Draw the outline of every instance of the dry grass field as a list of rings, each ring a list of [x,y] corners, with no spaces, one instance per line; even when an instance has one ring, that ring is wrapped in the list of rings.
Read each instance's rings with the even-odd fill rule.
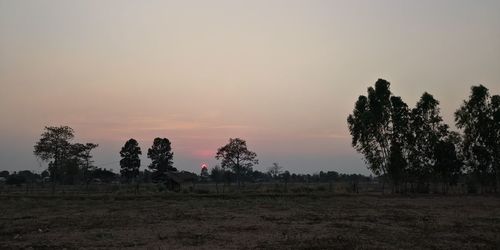
[[[184,248],[217,249],[399,249],[405,248],[434,249],[500,249],[500,198],[493,196],[422,196],[414,197],[367,195],[257,195],[227,196],[178,194],[166,196],[111,196],[107,195],[49,196],[0,196],[0,249],[179,249]]]

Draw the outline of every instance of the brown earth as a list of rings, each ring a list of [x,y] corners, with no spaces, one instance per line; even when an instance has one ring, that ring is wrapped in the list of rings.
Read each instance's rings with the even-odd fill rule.
[[[101,196],[53,197],[0,196],[0,249],[73,249],[77,248],[94,249],[170,249],[185,248],[218,249],[232,248],[245,249],[362,249],[366,248],[393,249],[421,248],[442,249],[500,249],[500,198],[492,196],[432,196],[412,197],[366,195],[320,196],[309,195],[273,196],[238,196],[224,197],[184,195],[165,197],[132,196],[124,197]]]

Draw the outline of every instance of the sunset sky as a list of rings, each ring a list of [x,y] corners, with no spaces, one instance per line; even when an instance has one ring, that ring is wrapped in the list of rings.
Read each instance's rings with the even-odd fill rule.
[[[33,146],[46,126],[68,125],[76,131],[75,141],[97,143],[101,145],[94,151],[95,165],[118,170],[119,151],[127,139],[136,138],[144,153],[142,171],[149,163],[145,156],[155,137],[166,137],[172,141],[175,166],[180,169],[198,172],[202,161],[215,166],[214,152],[231,138],[239,137],[246,140],[250,149],[257,153],[260,163],[255,169],[265,170],[275,161],[291,172],[312,173],[331,170],[347,173],[369,174],[360,155],[352,149],[346,119],[358,97],[380,77],[390,81],[392,92],[401,96],[412,108],[424,90],[432,93],[441,103],[441,110],[446,122],[453,124],[453,113],[467,96],[472,84],[484,84],[494,94],[500,94],[500,1],[430,0],[408,1],[317,1],[313,0],[191,1],[146,1],[0,0],[0,170],[42,170],[33,155]]]

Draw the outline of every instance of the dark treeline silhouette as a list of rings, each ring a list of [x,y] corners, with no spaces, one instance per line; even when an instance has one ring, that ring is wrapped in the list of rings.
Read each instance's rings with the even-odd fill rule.
[[[273,182],[285,184],[288,183],[329,183],[333,182],[352,183],[374,182],[374,177],[366,176],[359,174],[342,174],[335,171],[330,171],[326,172],[322,171],[312,174],[302,174],[292,173],[285,171],[278,175],[274,175],[269,172],[265,172],[256,170],[246,172],[239,177],[241,183],[266,183]],[[51,181],[48,171],[44,171],[40,174],[27,170],[15,172],[0,171],[0,181],[4,182],[8,185],[14,185],[50,183]],[[200,183],[207,182],[217,184],[231,185],[231,183],[237,183],[238,178],[235,173],[230,170],[224,170],[217,165],[204,175],[203,172],[198,175]],[[99,168],[95,168],[88,173],[91,177],[91,182],[100,184],[101,183],[129,183],[129,180],[124,177],[123,174],[119,174],[110,169]],[[146,169],[139,172],[134,181],[142,183],[159,183],[153,180],[151,171]],[[85,184],[82,178],[72,184]],[[77,180],[79,178],[73,177]]]
[[[253,166],[258,163],[257,154],[249,150],[245,141],[239,138],[230,138],[227,144],[219,148],[214,158],[221,160],[221,166],[217,165],[209,170],[205,165],[199,175],[185,171],[179,171],[173,165],[173,155],[171,143],[167,138],[155,138],[152,145],[148,150],[148,157],[152,160],[147,169],[140,171],[141,163],[140,157],[142,151],[136,139],[129,139],[120,150],[120,174],[95,166],[90,152],[99,145],[91,143],[72,143],[74,136],[74,130],[68,126],[46,127],[39,140],[34,147],[34,154],[42,160],[48,162],[48,168],[40,174],[34,173],[28,170],[10,173],[6,171],[0,172],[0,181],[9,185],[25,185],[51,183],[53,193],[57,184],[66,185],[85,185],[87,189],[90,183],[136,184],[136,193],[139,189],[139,183],[162,183],[166,186],[172,186],[172,173],[179,173],[189,177],[195,176],[196,182],[214,182],[219,193],[219,184],[223,184],[223,189],[232,183],[236,183],[239,190],[244,183],[261,183],[266,182],[283,183],[286,191],[288,183],[309,183],[342,182],[355,183],[372,181],[372,178],[361,175],[352,175],[340,174],[334,171],[322,172],[314,174],[299,174],[283,171],[283,167],[276,162],[265,172],[254,170]]]
[[[464,101],[455,114],[456,127],[463,130],[463,134],[451,131],[448,125],[444,123],[440,114],[439,103],[431,94],[425,92],[421,97],[414,108],[410,109],[401,97],[395,96],[390,90],[390,83],[380,78],[373,87],[369,87],[367,96],[361,95],[356,102],[354,110],[347,120],[352,139],[352,145],[359,152],[363,154],[369,169],[384,181],[391,181],[394,192],[429,192],[430,184],[442,184],[442,191],[446,193],[449,187],[458,184],[459,180],[465,180],[471,189],[475,189],[478,184],[481,192],[494,190],[498,191],[500,182],[500,95],[490,96],[487,88],[481,85],[472,87],[469,99]]]

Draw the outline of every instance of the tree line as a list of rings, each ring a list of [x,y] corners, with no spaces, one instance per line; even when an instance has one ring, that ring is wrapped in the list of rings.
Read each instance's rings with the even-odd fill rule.
[[[490,96],[488,89],[482,85],[471,87],[471,93],[468,99],[464,101],[454,114],[456,127],[462,132],[451,131],[449,125],[445,124],[440,113],[439,102],[433,96],[425,91],[414,108],[410,108],[400,97],[393,94],[390,90],[390,82],[379,78],[374,87],[369,87],[366,95],[361,95],[356,102],[353,113],[348,116],[347,121],[349,130],[352,137],[352,146],[363,155],[368,168],[375,174],[391,182],[395,192],[428,192],[430,184],[441,183],[444,193],[451,186],[457,184],[460,178],[466,175],[468,181],[479,185],[482,191],[492,190],[499,191],[500,186],[500,95]]]
[[[104,172],[109,175],[109,171],[95,166],[90,152],[99,145],[92,143],[73,143],[74,135],[74,130],[67,126],[46,126],[34,148],[34,155],[43,161],[48,162],[48,168],[43,173],[45,178],[49,179],[54,185],[57,183],[70,185],[83,182],[87,184],[92,180],[103,176]],[[173,153],[170,140],[166,138],[155,138],[152,145],[147,152],[147,156],[151,161],[147,170],[140,172],[142,151],[137,140],[131,138],[125,142],[119,153],[121,158],[119,162],[120,168],[120,181],[130,183],[137,183],[146,181],[159,182],[167,182],[169,172],[177,172],[177,168],[173,166]],[[234,180],[240,186],[241,182],[255,176],[252,167],[258,163],[257,154],[249,150],[244,140],[237,138],[230,138],[229,143],[218,149],[214,158],[221,161],[220,167],[215,168],[210,176],[214,179]],[[219,169],[222,174],[223,178],[219,176]]]
[[[278,183],[282,184],[293,183],[344,183],[353,184],[374,182],[376,178],[359,174],[345,174],[334,171],[321,171],[317,173],[310,174],[292,173],[288,171],[283,171],[276,175],[273,174],[269,171],[252,170],[241,176],[239,181],[250,183]],[[16,186],[41,184],[51,182],[50,175],[47,170],[38,173],[28,170],[16,171],[10,172],[5,170],[0,172],[0,183],[3,182],[8,185],[16,185]],[[217,165],[209,170],[204,167],[198,176],[198,182],[201,183],[209,182],[218,185],[231,185],[231,183],[236,183],[236,176],[234,172],[222,169],[219,165]],[[96,168],[91,171],[92,183],[103,184],[107,184],[128,183],[121,173],[115,173],[112,169]],[[142,183],[154,183],[152,173],[149,169],[139,170],[135,181]],[[82,180],[72,184],[86,184]],[[67,183],[60,183],[65,184],[72,185]]]
[[[63,184],[67,185],[82,184],[88,185],[92,182],[98,182],[109,183],[113,182],[134,183],[165,183],[168,178],[167,173],[179,171],[173,165],[173,152],[170,140],[166,138],[155,138],[152,145],[147,151],[147,155],[151,162],[146,169],[140,170],[142,150],[137,141],[132,138],[126,141],[119,153],[120,157],[120,173],[116,174],[112,171],[95,165],[91,151],[98,147],[98,144],[90,143],[73,143],[75,134],[73,129],[67,126],[47,126],[34,146],[34,155],[43,161],[48,162],[48,167],[40,175],[29,171],[22,171],[10,173],[6,171],[0,172],[0,177],[6,179],[8,184],[13,184],[17,185],[25,183],[46,182],[52,182],[54,189],[56,184]],[[254,170],[253,166],[259,162],[256,153],[248,149],[246,141],[239,138],[230,138],[228,143],[218,149],[214,157],[221,162],[210,170],[203,167],[198,180],[202,182],[209,181],[226,185],[232,183],[237,183],[238,187],[244,182],[301,182],[306,183],[342,181],[351,182],[370,181],[369,177],[353,174],[354,175],[340,174],[334,171],[322,172],[314,174],[298,174],[283,170],[283,167],[276,162],[265,172]]]

